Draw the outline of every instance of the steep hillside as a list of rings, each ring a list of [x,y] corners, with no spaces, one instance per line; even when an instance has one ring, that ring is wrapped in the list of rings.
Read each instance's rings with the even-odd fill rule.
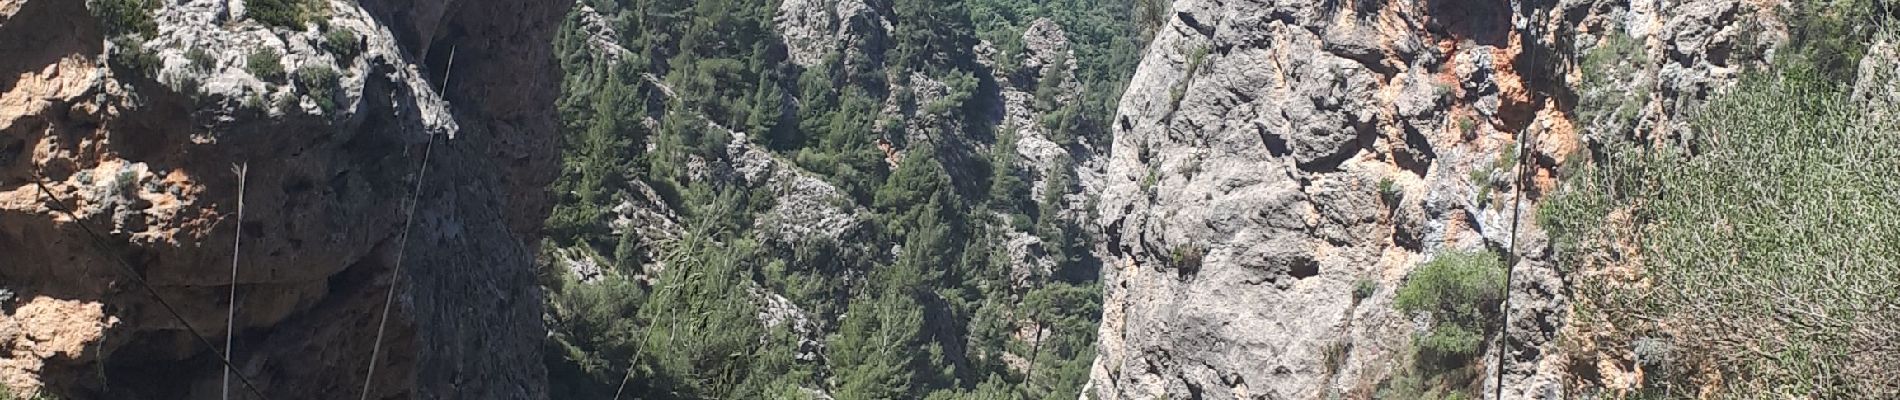
[[[545,371],[539,368],[542,302],[531,272],[531,245],[549,206],[541,187],[554,177],[556,71],[548,42],[567,4],[561,1],[272,1],[0,0],[0,255],[0,381],[8,392],[76,399],[214,399],[221,391],[223,341],[233,341],[234,391],[247,394],[245,379],[271,399],[355,397],[364,384],[387,292],[396,294],[369,395],[375,398],[545,398]],[[227,306],[235,302],[236,317],[227,331]]]
[[[1080,393],[1092,355],[1099,298],[1085,221],[1109,114],[1139,47],[1125,2],[735,0],[731,1],[587,1],[571,14],[556,47],[568,75],[561,104],[569,146],[544,254],[550,311],[549,367],[557,397],[935,399],[1075,398]]]

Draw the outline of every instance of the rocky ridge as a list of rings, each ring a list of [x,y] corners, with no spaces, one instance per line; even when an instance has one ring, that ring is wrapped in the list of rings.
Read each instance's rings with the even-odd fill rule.
[[[216,340],[235,334],[234,363],[272,399],[324,398],[361,389],[380,308],[398,257],[406,261],[373,389],[377,398],[545,397],[545,376],[538,366],[541,300],[524,246],[534,241],[549,204],[538,188],[554,176],[553,81],[548,40],[567,2],[465,1],[365,2],[311,1],[307,23],[275,27],[249,18],[248,2],[205,0],[166,2],[132,12],[149,19],[150,28],[121,36],[101,2],[14,0],[0,2],[0,105],[0,251],[10,255],[0,282],[17,300],[0,319],[0,379],[16,393],[49,391],[65,398],[201,398],[218,394],[221,364],[119,268],[128,263],[198,331]],[[406,256],[399,237],[423,154],[429,154]],[[236,332],[225,332],[226,290],[238,285]],[[237,282],[230,281],[231,239],[241,226],[244,236]],[[233,165],[246,165],[243,221],[235,215],[240,186]],[[95,247],[87,228],[103,236],[105,247]]]

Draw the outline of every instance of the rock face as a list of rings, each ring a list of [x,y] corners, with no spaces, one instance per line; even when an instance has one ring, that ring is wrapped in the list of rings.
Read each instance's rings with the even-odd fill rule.
[[[818,65],[832,52],[847,54],[869,54],[880,53],[884,50],[886,35],[893,29],[890,21],[865,0],[789,0],[781,3],[774,20],[779,32],[784,38],[792,62],[803,67]]]
[[[1738,68],[1758,61],[1780,39],[1772,14],[1780,5],[1738,1],[1631,2],[1609,0],[1544,3],[1432,1],[1418,2],[1248,1],[1177,0],[1120,102],[1112,151],[1102,174],[1099,208],[1105,299],[1091,393],[1102,399],[1268,399],[1367,398],[1407,360],[1412,333],[1433,323],[1428,316],[1403,315],[1392,307],[1394,293],[1412,269],[1445,251],[1493,249],[1516,255],[1504,398],[1561,398],[1566,360],[1554,340],[1566,325],[1565,278],[1550,266],[1550,246],[1533,218],[1561,163],[1612,121],[1580,121],[1571,110],[1580,91],[1622,92],[1639,118],[1622,131],[1667,138],[1684,132],[1682,123],[1665,119],[1733,83]],[[1614,37],[1632,37],[1641,56],[1620,60],[1610,87],[1584,87],[1583,56]],[[1354,297],[1359,286],[1376,287],[1369,297]]]
[[[249,2],[202,0],[157,2],[144,11],[152,28],[123,35],[111,31],[97,1],[8,0],[0,3],[0,248],[0,287],[15,296],[0,307],[0,382],[17,392],[49,391],[65,398],[213,398],[219,394],[222,364],[188,332],[194,330],[217,342],[234,335],[233,362],[272,399],[337,398],[362,389],[384,296],[393,283],[397,295],[371,389],[374,398],[542,398],[540,295],[534,284],[530,251],[549,206],[541,187],[556,174],[553,102],[559,74],[549,54],[550,36],[569,2],[507,0],[309,1],[310,20],[296,28],[269,26],[247,16]],[[135,270],[184,320],[175,319],[124,268]],[[235,332],[225,331],[231,285],[237,288]],[[233,238],[241,226],[244,238],[236,260],[242,271],[231,280]],[[243,219],[238,219],[239,178],[232,166],[248,165],[243,186]],[[412,217],[412,233],[403,247],[403,226]]]

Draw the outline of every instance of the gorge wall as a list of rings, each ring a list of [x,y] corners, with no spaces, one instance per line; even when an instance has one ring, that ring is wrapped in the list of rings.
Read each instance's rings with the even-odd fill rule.
[[[1734,82],[1743,68],[1763,63],[1787,34],[1779,16],[1788,6],[1774,1],[1254,1],[1176,0],[1121,100],[1098,206],[1105,299],[1091,389],[1098,399],[1267,399],[1371,398],[1409,363],[1413,337],[1438,321],[1394,311],[1394,293],[1416,266],[1452,251],[1490,250],[1515,255],[1504,398],[1559,398],[1579,387],[1628,385],[1628,351],[1611,348],[1587,355],[1563,354],[1556,337],[1581,334],[1568,321],[1569,277],[1552,266],[1552,246],[1534,216],[1542,198],[1555,187],[1561,165],[1606,134],[1665,139],[1686,132],[1676,115]],[[1496,385],[1488,352],[1474,362],[1486,397]],[[1601,361],[1604,370],[1572,375],[1570,366]],[[1579,114],[1580,101],[1618,111]]]
[[[90,1],[9,0],[0,2],[0,250],[0,383],[16,394],[49,393],[65,398],[177,399],[217,397],[223,365],[190,331],[217,341],[234,335],[233,362],[272,399],[353,397],[363,385],[384,296],[393,283],[397,294],[371,392],[375,398],[543,398],[546,377],[540,366],[541,295],[534,284],[531,249],[550,204],[541,188],[556,174],[553,99],[559,87],[548,43],[569,1]],[[131,268],[184,318],[175,318],[123,268]],[[234,332],[224,329],[232,284],[238,305]],[[236,260],[242,271],[231,281],[233,241],[241,226],[244,238]],[[413,233],[403,246],[404,221],[412,217]],[[242,186],[233,166],[248,165]],[[241,186],[243,219],[237,217]]]

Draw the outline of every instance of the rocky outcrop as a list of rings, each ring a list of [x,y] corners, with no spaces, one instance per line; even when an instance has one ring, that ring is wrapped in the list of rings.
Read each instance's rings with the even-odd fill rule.
[[[866,217],[844,192],[816,175],[798,168],[793,163],[779,159],[768,151],[753,147],[745,134],[733,132],[732,141],[727,145],[729,177],[752,187],[761,188],[772,194],[775,204],[756,218],[757,230],[764,242],[792,246],[808,240],[837,242],[859,232]]]
[[[0,365],[0,381],[20,392],[50,391],[66,398],[203,398],[217,396],[222,365],[188,331],[195,330],[216,341],[235,336],[234,363],[272,399],[335,398],[362,388],[384,294],[393,283],[398,294],[371,390],[376,398],[545,398],[540,363],[540,295],[534,284],[530,249],[549,205],[540,188],[556,174],[553,99],[557,78],[547,43],[568,2],[490,1],[307,1],[307,23],[273,27],[248,16],[261,10],[248,2],[201,0],[156,3],[134,13],[150,19],[150,27],[119,36],[106,28],[125,22],[99,8],[112,2],[15,0],[0,10],[0,172],[0,252],[9,256],[0,270],[0,287],[17,294],[18,304],[5,307],[0,349],[13,355]],[[177,321],[126,272],[128,266],[184,317]],[[237,288],[236,331],[224,330],[228,289]],[[229,269],[239,227],[244,234],[235,282]],[[245,165],[242,221],[236,217],[240,184],[232,166]],[[413,217],[412,233],[403,246],[403,226]]]
[[[1877,113],[1877,118],[1893,117],[1890,112],[1900,105],[1900,78],[1900,53],[1900,45],[1895,42],[1896,38],[1891,35],[1885,35],[1877,38],[1868,48],[1868,52],[1861,61],[1852,95],[1852,99]]]
[[[878,54],[884,50],[886,35],[893,30],[891,22],[869,3],[863,0],[787,0],[779,5],[775,23],[786,44],[791,62],[805,68],[822,64],[827,56],[848,54],[859,55]],[[856,58],[847,57],[845,67],[855,67]]]
[[[1668,119],[1734,82],[1737,68],[1760,60],[1778,39],[1773,4],[1716,0],[1675,2],[1567,1],[1552,4],[1489,2],[1182,1],[1175,2],[1121,102],[1098,205],[1105,302],[1091,387],[1098,398],[1312,399],[1369,397],[1407,361],[1412,333],[1434,323],[1427,315],[1403,315],[1392,308],[1393,295],[1412,269],[1446,251],[1493,249],[1516,256],[1506,343],[1505,398],[1561,398],[1568,361],[1554,339],[1567,328],[1566,278],[1551,266],[1551,248],[1532,216],[1563,162],[1612,119],[1580,121],[1572,110],[1579,92],[1622,93],[1642,118],[1628,130],[1668,138],[1686,133],[1682,122]],[[1648,57],[1616,59],[1615,88],[1583,88],[1584,55],[1619,36],[1632,37]],[[1499,382],[1486,378],[1486,392]]]
[[[585,41],[592,49],[594,54],[599,54],[610,63],[617,63],[632,53],[620,44],[620,35],[611,25],[607,18],[603,16],[590,6],[584,5],[578,5],[574,12],[579,31],[586,36]]]

